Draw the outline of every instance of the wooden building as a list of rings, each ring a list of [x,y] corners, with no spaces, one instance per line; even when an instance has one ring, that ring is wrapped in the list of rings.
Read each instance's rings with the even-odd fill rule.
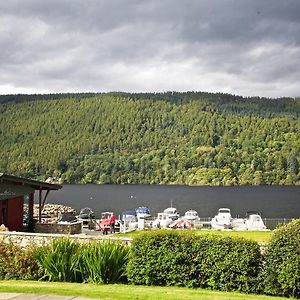
[[[24,211],[27,210],[26,221],[30,224],[33,220],[33,210],[35,199],[35,195],[37,195],[39,207],[38,221],[41,222],[41,216],[42,210],[50,191],[54,190],[58,190],[63,187],[60,185],[47,183],[29,179],[8,175],[0,172],[0,225],[3,224],[11,231],[23,231]]]

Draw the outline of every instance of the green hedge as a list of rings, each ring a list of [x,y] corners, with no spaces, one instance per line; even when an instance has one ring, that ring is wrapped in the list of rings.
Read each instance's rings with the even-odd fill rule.
[[[275,230],[265,256],[265,265],[263,277],[264,281],[263,284],[265,293],[273,295],[291,296],[296,298],[300,298],[300,219],[294,220],[290,223]]]
[[[217,236],[195,236],[185,233],[164,231],[141,235],[133,241],[127,267],[127,274],[129,282],[134,284],[157,285],[171,285],[209,288],[219,290],[229,291],[236,290],[246,292],[256,292],[258,285],[258,277],[261,266],[261,256],[259,246],[256,242],[238,238],[233,238]]]

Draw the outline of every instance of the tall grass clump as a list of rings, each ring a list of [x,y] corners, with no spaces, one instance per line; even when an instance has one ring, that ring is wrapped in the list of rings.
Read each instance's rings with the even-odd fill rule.
[[[83,281],[91,283],[114,283],[126,280],[125,274],[126,266],[128,258],[129,251],[129,247],[119,242],[103,241],[94,241],[84,246],[81,253],[81,260],[80,269],[83,277]]]
[[[52,240],[49,245],[37,248],[35,252],[35,257],[40,268],[42,275],[42,279],[46,279],[50,281],[82,282],[82,278],[79,265],[80,263],[80,244],[74,241],[69,238],[61,238]]]

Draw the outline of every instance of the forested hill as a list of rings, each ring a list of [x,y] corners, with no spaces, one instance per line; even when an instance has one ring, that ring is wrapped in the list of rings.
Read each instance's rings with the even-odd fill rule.
[[[44,180],[49,177],[61,178],[63,182],[74,183],[184,184],[205,185],[272,184],[300,184],[299,168],[300,158],[300,99],[286,98],[275,99],[259,98],[245,98],[233,95],[193,92],[181,93],[169,92],[167,93],[153,93],[130,94],[126,93],[29,95],[0,96],[0,172]]]

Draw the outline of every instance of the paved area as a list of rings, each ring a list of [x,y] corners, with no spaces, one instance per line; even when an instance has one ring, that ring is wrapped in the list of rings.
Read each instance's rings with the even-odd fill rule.
[[[49,295],[35,294],[15,293],[0,293],[0,300],[91,300],[91,298],[87,298],[74,296],[69,296]]]

